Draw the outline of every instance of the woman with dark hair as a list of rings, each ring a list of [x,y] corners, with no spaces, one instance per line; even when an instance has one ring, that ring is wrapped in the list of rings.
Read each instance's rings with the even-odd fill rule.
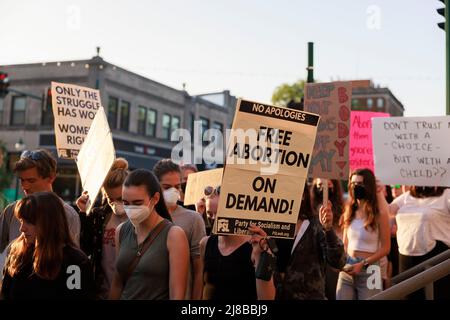
[[[294,242],[290,244],[289,255],[290,257],[286,268],[283,268],[282,272],[277,280],[277,290],[276,299],[291,300],[325,300],[326,274],[326,265],[339,269],[345,264],[345,254],[343,245],[341,240],[337,237],[333,228],[333,214],[330,200],[327,207],[320,206],[319,215],[315,214],[311,206],[310,195],[307,184],[305,187],[301,207],[295,233],[296,236]],[[282,251],[286,251],[286,239],[280,242]]]
[[[377,186],[376,180],[371,170],[367,169],[359,169],[351,173],[349,180],[349,201],[342,220],[343,236],[344,243],[348,257],[347,264],[339,275],[336,294],[336,300],[364,300],[380,292],[382,288],[381,269],[377,272],[372,285],[368,286],[368,279],[373,274],[367,271],[368,267],[372,265],[379,265],[380,259],[387,255],[390,249],[390,235],[389,216],[384,195],[383,186]]]
[[[151,171],[143,169],[137,169],[128,175],[123,186],[122,199],[124,203],[124,208],[129,220],[117,227],[115,236],[116,244],[116,271],[114,275],[110,293],[110,299],[122,299],[126,300],[137,299],[157,300],[178,299],[183,299],[185,295],[189,257],[189,247],[185,233],[181,228],[172,224],[170,215],[166,207],[159,182]]]
[[[442,253],[450,248],[450,189],[439,187],[423,187],[413,186],[409,190],[398,197],[391,203],[389,207],[391,215],[396,220],[397,226],[397,238],[399,254],[399,271],[402,272],[419,264],[438,254]],[[434,283],[434,299],[450,299],[450,276],[448,276]],[[410,296],[411,299],[424,299],[425,297],[423,289],[417,291]]]
[[[14,214],[20,222],[21,235],[10,245],[7,259],[4,270],[4,278],[0,295],[2,299],[11,300],[54,299],[58,300],[81,299],[90,299],[94,298],[93,277],[88,257],[77,248],[71,237],[63,204],[60,198],[52,192],[39,192],[31,194],[19,201],[15,208]]]

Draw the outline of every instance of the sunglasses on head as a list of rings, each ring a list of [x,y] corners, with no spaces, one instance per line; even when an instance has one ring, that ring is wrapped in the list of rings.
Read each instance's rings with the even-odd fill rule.
[[[218,186],[215,188],[212,187],[212,186],[209,186],[205,187],[204,191],[204,195],[208,197],[209,196],[211,196],[215,194],[220,195],[220,186]]]
[[[394,189],[400,189],[401,187],[401,185],[397,185],[399,184],[395,185],[391,185],[391,188]]]
[[[34,151],[26,150],[24,151],[23,151],[20,157],[23,158],[28,158],[34,161],[37,161],[43,159],[44,157],[41,151]]]

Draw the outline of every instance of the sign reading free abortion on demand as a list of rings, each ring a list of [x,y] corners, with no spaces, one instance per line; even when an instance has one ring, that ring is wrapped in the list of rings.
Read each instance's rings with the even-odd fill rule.
[[[372,122],[375,166],[375,173],[383,184],[397,184],[423,186],[437,186],[450,187],[450,147],[449,143],[450,133],[450,116],[439,116],[437,117],[407,117],[373,118]]]
[[[248,234],[248,227],[253,224],[262,228],[269,236],[281,238],[293,238],[301,202],[305,182],[307,178],[309,165],[312,159],[312,153],[320,117],[315,114],[243,100],[239,100],[229,140],[218,208],[214,229],[219,234]]]

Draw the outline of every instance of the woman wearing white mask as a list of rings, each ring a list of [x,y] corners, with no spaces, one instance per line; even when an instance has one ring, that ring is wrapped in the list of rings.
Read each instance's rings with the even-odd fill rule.
[[[81,230],[80,245],[82,250],[90,257],[95,277],[96,291],[97,299],[107,299],[109,294],[115,267],[115,230],[121,223],[127,220],[122,201],[122,185],[129,172],[128,169],[128,162],[122,158],[118,158],[114,162],[106,178],[102,189],[103,201],[101,206],[91,209],[90,214],[86,216],[87,202],[89,197],[86,191],[77,201],[77,205],[80,210]]]
[[[119,226],[115,235],[117,262],[110,293],[110,299],[121,299],[125,300],[140,299],[156,300],[183,299],[185,295],[189,254],[189,247],[184,231],[170,222],[171,218],[166,208],[159,183],[155,176],[149,170],[139,169],[130,173],[124,182],[122,196],[124,204],[124,208],[129,220]]]

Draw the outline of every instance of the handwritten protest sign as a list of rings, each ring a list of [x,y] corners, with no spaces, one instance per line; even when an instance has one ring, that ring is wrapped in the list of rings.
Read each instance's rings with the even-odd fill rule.
[[[350,117],[351,97],[352,91],[351,82],[333,82],[329,83],[306,83],[305,90],[304,110],[310,112],[315,113],[320,115],[320,120],[310,168],[309,176],[330,179],[344,179],[348,177],[349,165],[349,137]]]
[[[230,135],[222,183],[220,199],[214,229],[220,234],[248,234],[247,230],[250,224],[255,224],[265,230],[269,236],[283,238],[293,238],[300,207],[304,185],[306,180],[319,120],[318,115],[291,109],[282,108],[244,100],[239,100],[237,106],[232,130]]]
[[[97,111],[101,106],[100,94],[98,90],[88,88],[75,85],[53,82],[51,86],[52,100],[52,107],[54,118],[54,126],[58,156],[62,158],[75,159],[82,145]]]
[[[221,185],[223,172],[223,168],[219,168],[217,169],[207,170],[205,171],[194,173],[189,174],[186,186],[186,190],[184,200],[184,205],[193,205],[203,197],[204,197],[204,191],[205,187],[209,186],[216,187]]]
[[[450,148],[449,144],[450,132],[450,116],[443,116],[439,117],[406,117],[376,118],[372,119],[374,148],[375,170],[377,177],[385,184],[398,184],[424,186],[443,186],[450,187]]]
[[[371,112],[359,111],[351,111],[351,118],[350,141],[350,168],[352,171],[360,168],[367,168],[374,172],[373,145],[372,142],[372,124],[371,119],[377,117],[390,117],[388,113]]]
[[[115,151],[112,136],[103,107],[101,107],[98,111],[93,121],[89,131],[79,153],[76,161],[82,184],[83,190],[88,192],[90,201],[87,208],[86,213],[89,214],[92,205],[99,192],[110,169],[115,159]]]

